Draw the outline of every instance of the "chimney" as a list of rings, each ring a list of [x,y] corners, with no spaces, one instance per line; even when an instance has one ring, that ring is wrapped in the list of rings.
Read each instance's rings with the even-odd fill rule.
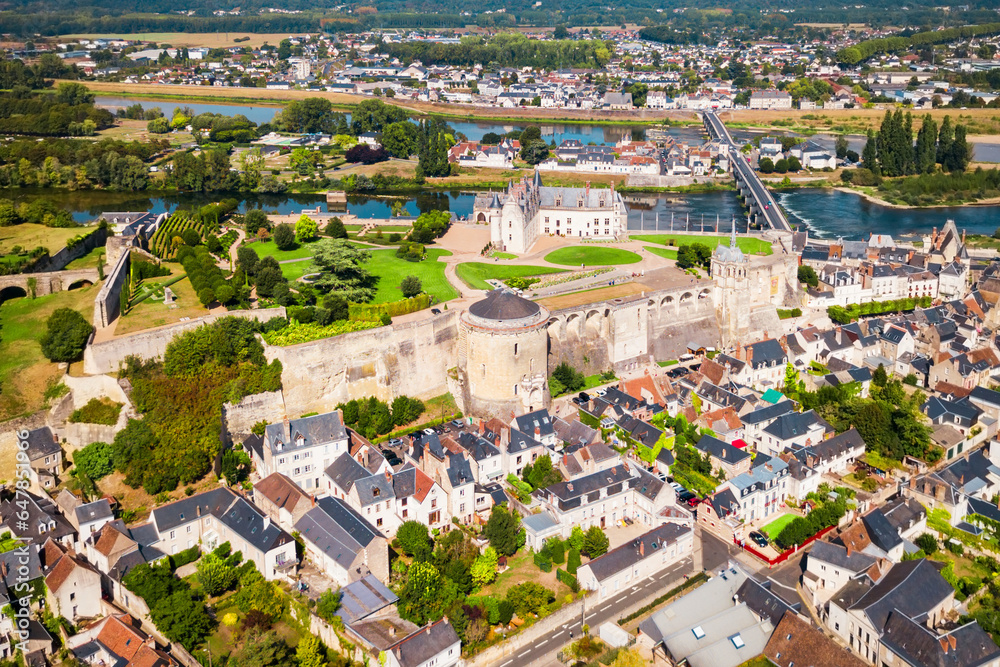
[[[564,453],[563,458],[563,464],[564,466],[568,465],[568,454]]]
[[[915,477],[911,477],[909,481],[909,488],[912,489],[916,489],[916,479]]]
[[[284,441],[286,444],[290,444],[290,421],[286,413],[283,418],[283,429]]]
[[[963,229],[962,234],[962,244],[965,245],[966,241],[966,231],[967,230]]]
[[[201,509],[200,505],[196,505],[196,517],[201,517]]]
[[[392,479],[391,468],[385,471],[386,480],[391,482]]]
[[[534,436],[536,441],[540,441],[540,429],[539,427],[535,427],[534,432]]]
[[[849,558],[852,554],[852,548],[849,543],[845,542],[845,546],[846,554]]]
[[[484,435],[485,431],[485,422],[481,419],[479,422],[479,431],[480,435]]]
[[[949,647],[949,643],[947,639],[946,638],[945,638],[938,639],[944,653],[947,654]]]
[[[640,541],[639,549],[639,553],[641,557],[644,557],[644,541]]]
[[[271,520],[270,516],[265,515],[263,518],[263,526],[262,531],[266,531],[270,526],[271,522]]]
[[[957,647],[957,640],[954,634],[949,634],[948,637],[948,641],[952,650],[955,650]],[[963,235],[964,237],[964,233],[963,231]]]
[[[935,487],[934,494],[936,500],[940,501],[944,501],[945,492],[945,488],[943,484],[940,484]]]
[[[389,627],[389,633],[390,637],[395,637],[396,635],[396,629],[394,625],[390,624]]]
[[[426,627],[425,632],[428,635],[432,634],[431,633],[432,624],[430,624]]]

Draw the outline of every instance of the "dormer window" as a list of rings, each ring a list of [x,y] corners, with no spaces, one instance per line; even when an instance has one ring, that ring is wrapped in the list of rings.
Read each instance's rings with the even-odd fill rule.
[[[372,493],[373,497],[379,497],[380,495],[380,489],[378,488],[374,488]]]

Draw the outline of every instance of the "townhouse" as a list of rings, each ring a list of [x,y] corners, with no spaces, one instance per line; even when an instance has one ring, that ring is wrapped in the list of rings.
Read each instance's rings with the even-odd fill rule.
[[[597,592],[599,602],[608,599],[642,579],[649,578],[692,554],[693,550],[693,530],[691,526],[674,523],[667,523],[657,527],[589,562],[579,568],[577,575],[581,588]]]
[[[276,472],[284,475],[308,492],[320,488],[323,472],[342,454],[349,450],[349,438],[342,416],[338,411],[291,420],[286,416],[282,422],[268,425],[265,429],[263,441],[251,448],[251,456],[258,475],[262,478]]]

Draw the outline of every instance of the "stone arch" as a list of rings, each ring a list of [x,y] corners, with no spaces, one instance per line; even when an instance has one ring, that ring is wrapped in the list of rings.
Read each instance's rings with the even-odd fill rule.
[[[566,330],[567,336],[574,334],[579,337],[583,333],[584,319],[580,313],[573,313],[566,319]]]
[[[705,299],[710,298],[711,294],[710,290],[708,288],[704,288],[699,293],[697,297],[699,301]]]
[[[551,318],[548,322],[547,327],[547,331],[551,339],[561,340],[565,337],[564,323],[562,319],[558,318]]]
[[[598,334],[602,331],[603,316],[599,311],[593,310],[587,313],[585,329],[588,333]]]
[[[486,221],[486,217],[485,213],[481,212],[479,212],[477,216],[476,221],[481,223]]]
[[[679,306],[681,307],[689,305],[693,302],[694,298],[693,294],[690,292],[686,292],[681,295],[679,302]]]
[[[68,290],[72,290],[85,288],[93,285],[93,282],[91,280],[84,278],[85,279],[80,279],[73,282],[66,288],[68,292]]]
[[[27,290],[19,285],[10,285],[1,289],[0,290],[0,304],[10,299],[16,298],[27,297]]]

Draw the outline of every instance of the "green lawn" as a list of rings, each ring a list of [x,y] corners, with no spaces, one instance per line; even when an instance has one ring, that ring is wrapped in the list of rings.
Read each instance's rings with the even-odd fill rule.
[[[575,266],[583,264],[589,266],[612,265],[630,264],[640,262],[642,258],[633,252],[616,248],[587,246],[568,246],[556,250],[545,256],[545,260],[552,263],[570,266]]]
[[[314,271],[314,265],[309,257],[304,259],[280,264],[280,268],[283,275],[290,283],[296,281],[302,276]]]
[[[451,255],[449,251],[437,248],[427,249],[425,260],[418,262],[410,262],[397,258],[395,249],[375,250],[371,251],[371,260],[364,266],[370,273],[379,277],[378,290],[373,303],[382,303],[400,300],[404,297],[398,287],[401,282],[407,275],[414,275],[421,279],[424,291],[436,297],[442,302],[457,298],[460,294],[447,280],[445,273],[445,263],[437,261],[439,257]]]
[[[645,246],[645,250],[652,253],[667,259],[676,260],[677,258],[677,251],[676,249],[653,246]]]
[[[724,236],[672,234],[645,234],[633,232],[629,234],[633,240],[637,240],[671,246],[676,246],[697,243],[701,243],[713,248],[720,244],[729,244],[730,236]],[[745,236],[737,236],[737,246],[745,252],[756,254],[769,255],[773,253],[770,243],[760,238]]]
[[[516,259],[517,255],[510,253],[498,251],[493,251],[490,255],[491,258],[506,259]]]
[[[71,270],[93,268],[97,268],[99,264],[106,261],[106,251],[105,247],[101,246],[95,248],[85,255],[70,262],[65,268],[65,270]]]
[[[456,270],[458,277],[470,287],[477,289],[488,290],[493,288],[485,281],[489,279],[505,279],[515,277],[526,277],[565,272],[566,270],[540,266],[522,265],[509,265],[493,263],[473,262],[467,262],[457,265]]]
[[[298,244],[290,250],[283,251],[278,249],[273,240],[245,244],[254,249],[260,258],[271,256],[280,262],[285,260],[294,259],[302,259],[311,257],[313,253],[312,245],[315,241],[304,244]]]
[[[761,528],[761,531],[767,535],[769,539],[773,539],[778,536],[783,529],[796,518],[798,518],[798,515],[789,513],[783,515]]]

